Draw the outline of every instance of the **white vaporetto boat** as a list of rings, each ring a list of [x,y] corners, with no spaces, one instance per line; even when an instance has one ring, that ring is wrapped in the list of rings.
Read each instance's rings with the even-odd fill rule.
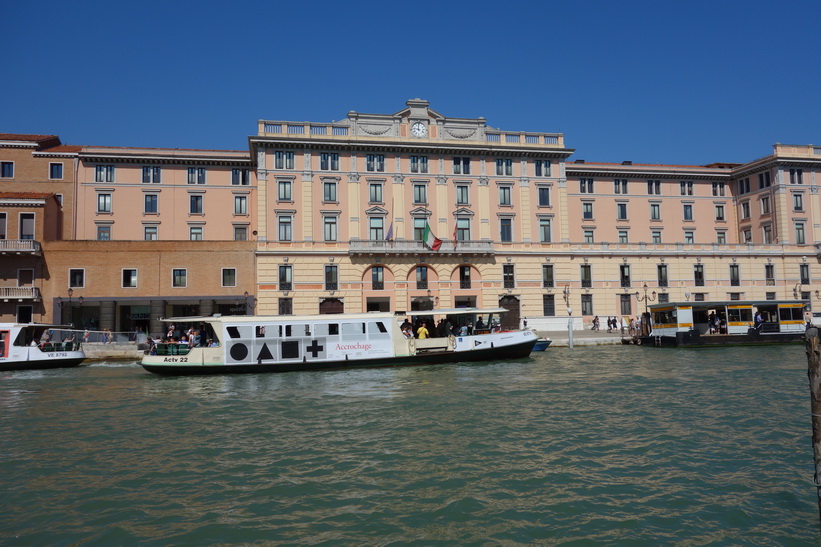
[[[354,314],[287,316],[221,316],[176,318],[164,319],[169,323],[190,325],[201,330],[200,337],[211,340],[210,347],[165,343],[156,344],[143,358],[141,364],[149,372],[168,375],[188,375],[238,373],[277,372],[333,368],[421,365],[454,362],[516,359],[529,356],[538,337],[530,330],[501,331],[496,320],[506,309],[455,308],[401,313],[377,312]],[[421,339],[407,338],[400,327],[400,322],[411,317],[450,320],[466,325],[481,317],[488,328],[461,335],[449,334],[445,336]],[[434,326],[429,323],[429,331],[434,332]]]
[[[60,325],[7,323],[0,323],[0,371],[56,368],[77,366],[86,359],[80,342],[75,340],[62,341],[51,341],[49,336],[43,335],[57,329],[68,328]]]

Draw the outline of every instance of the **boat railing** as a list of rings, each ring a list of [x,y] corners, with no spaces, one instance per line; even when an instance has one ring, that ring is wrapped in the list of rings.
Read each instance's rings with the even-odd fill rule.
[[[160,343],[155,346],[155,352],[151,354],[162,355],[188,355],[192,348],[185,344],[171,343]]]
[[[77,341],[67,341],[63,342],[49,342],[37,345],[42,352],[52,352],[75,351],[79,351],[81,347],[81,342]]]

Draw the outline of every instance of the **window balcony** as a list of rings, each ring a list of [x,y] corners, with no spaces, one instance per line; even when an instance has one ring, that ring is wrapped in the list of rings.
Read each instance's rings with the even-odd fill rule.
[[[337,291],[338,289],[338,283],[336,282],[326,282],[325,285],[325,290],[330,291]]]
[[[39,242],[31,239],[0,239],[0,255],[28,255],[41,256],[41,246]]]
[[[29,300],[40,301],[40,293],[38,288],[34,287],[0,287],[0,300],[6,301],[15,300],[20,301]]]
[[[592,280],[583,280],[585,279],[581,280],[581,287],[584,288],[592,288]]]
[[[372,290],[384,290],[384,282],[380,281],[373,281],[372,284]]]
[[[765,284],[768,286],[775,286],[775,279],[773,278],[768,278],[765,280]]]
[[[428,282],[426,281],[417,281],[416,284],[416,289],[419,290],[423,290],[428,289]]]
[[[495,255],[492,241],[484,240],[479,241],[473,240],[457,241],[455,245],[453,240],[443,240],[438,251],[434,251],[425,246],[422,241],[408,240],[387,241],[383,240],[350,240],[348,255],[371,256],[385,256],[392,255],[396,256],[409,255],[474,255],[491,256]]]
[[[471,287],[471,282],[468,278],[468,280],[461,280],[460,283],[460,289],[470,289]]]
[[[697,286],[705,286],[705,283],[703,279],[695,279],[694,283],[696,287]]]
[[[281,282],[279,285],[279,290],[284,291],[291,291],[292,289],[292,283],[288,282]]]
[[[553,288],[554,286],[554,281],[552,280],[543,280],[543,288]]]

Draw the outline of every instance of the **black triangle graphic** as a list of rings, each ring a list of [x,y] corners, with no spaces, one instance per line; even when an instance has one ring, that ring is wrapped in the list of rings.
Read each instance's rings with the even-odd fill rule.
[[[266,344],[263,344],[262,348],[259,353],[256,360],[258,361],[267,360],[273,360],[273,356]]]

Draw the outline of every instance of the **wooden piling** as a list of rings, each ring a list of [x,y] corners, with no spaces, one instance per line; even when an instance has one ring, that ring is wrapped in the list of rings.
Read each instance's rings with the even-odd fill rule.
[[[812,327],[806,330],[805,336],[808,365],[808,374],[811,399],[812,441],[814,461],[814,481],[819,509],[819,519],[821,523],[821,350],[819,346],[818,328]]]

